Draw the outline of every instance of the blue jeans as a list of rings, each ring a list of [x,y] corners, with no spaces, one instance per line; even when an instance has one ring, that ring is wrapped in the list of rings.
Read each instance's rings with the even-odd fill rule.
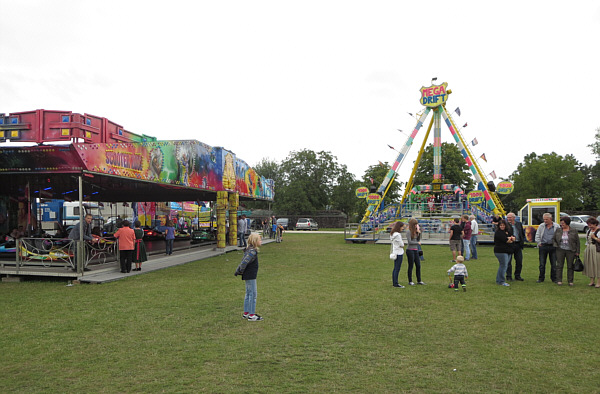
[[[408,281],[412,283],[412,274],[413,266],[416,266],[416,272],[417,282],[421,282],[421,266],[420,259],[418,254],[418,250],[407,249],[406,251],[408,260]]]
[[[172,254],[173,250],[173,247],[174,239],[167,239],[166,242],[166,254],[168,255]]]
[[[472,259],[476,259],[478,258],[476,244],[477,246],[477,235],[473,235],[471,236],[470,245],[471,254]]]
[[[508,253],[494,253],[499,262],[499,268],[497,273],[496,282],[499,285],[505,283],[505,276],[510,256]]]
[[[470,249],[470,240],[464,240],[464,239],[462,240],[463,246],[463,251],[464,251],[463,255],[465,259],[466,260],[470,260],[471,256]]]
[[[403,255],[397,255],[395,260],[394,261],[394,267],[392,277],[393,285],[396,286],[398,285],[398,279],[401,266],[403,259]]]
[[[255,314],[256,301],[257,297],[257,289],[256,278],[251,280],[245,280],[246,292],[244,302],[244,312],[248,312],[248,314]]]
[[[245,234],[240,232],[239,234],[238,232],[238,246],[241,247],[246,247],[247,245],[245,237]]]

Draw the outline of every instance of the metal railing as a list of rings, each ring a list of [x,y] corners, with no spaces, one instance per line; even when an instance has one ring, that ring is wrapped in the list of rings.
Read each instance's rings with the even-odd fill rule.
[[[16,264],[17,268],[31,266],[35,266],[47,268],[54,267],[77,268],[76,254],[75,250],[79,241],[68,239],[40,238],[18,238],[16,246]],[[84,256],[83,267],[87,267],[89,263],[100,264],[104,264],[118,260],[118,253],[117,242],[113,240],[101,238],[98,242],[94,243],[84,241],[85,252]]]

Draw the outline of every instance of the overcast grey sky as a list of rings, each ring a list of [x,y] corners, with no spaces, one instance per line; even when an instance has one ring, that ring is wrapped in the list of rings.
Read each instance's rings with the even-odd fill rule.
[[[454,116],[468,142],[476,137],[480,144],[472,148],[475,156],[486,155],[487,163],[479,160],[484,172],[506,177],[513,172],[526,154],[555,152],[561,155],[572,154],[585,165],[595,162],[588,146],[600,124],[600,96],[596,91],[600,61],[598,38],[600,27],[600,3],[596,1],[362,1],[112,1],[30,1],[0,0],[0,112],[6,113],[38,109],[67,110],[106,117],[131,131],[168,139],[196,139],[213,146],[224,146],[252,166],[264,158],[281,161],[294,149],[329,150],[358,177],[379,161],[392,163],[398,155],[387,145],[400,149],[407,139],[397,129],[410,133],[417,122],[407,114],[420,112],[419,89],[436,77],[453,91],[446,106],[451,111],[460,106],[462,117]],[[425,132],[423,127],[400,172],[400,180],[408,176]],[[443,125],[443,141],[454,141]]]

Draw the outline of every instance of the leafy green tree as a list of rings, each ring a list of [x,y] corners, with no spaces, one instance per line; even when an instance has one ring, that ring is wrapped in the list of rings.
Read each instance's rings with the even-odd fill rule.
[[[566,210],[580,210],[583,206],[583,199],[581,193],[585,175],[580,171],[581,165],[571,153],[564,157],[553,152],[549,154],[543,154],[539,156],[534,152],[525,156],[523,160],[509,178],[515,184],[512,198],[515,204],[524,205],[526,198],[545,198],[558,197],[562,198],[561,209]]]
[[[451,143],[443,142],[441,147],[442,157],[441,168],[444,184],[455,184],[465,191],[473,190],[475,186],[473,175],[469,169],[460,151],[456,145]],[[422,156],[414,178],[414,185],[431,184],[433,180],[434,171],[433,164],[433,145],[429,144],[425,149]]]
[[[348,172],[346,166],[342,164],[340,173],[338,177],[336,185],[333,188],[331,200],[331,206],[335,209],[339,210],[345,213],[349,218],[356,215],[359,208],[355,194],[356,189],[361,186],[361,182],[356,180],[354,175]]]
[[[332,208],[334,189],[338,185],[342,175],[346,171],[346,167],[338,165],[337,158],[329,152],[315,152],[311,150],[306,149],[299,151],[292,151],[279,167],[281,186],[276,189],[275,203],[274,207],[278,212],[299,213],[307,213]]]
[[[588,145],[596,156],[596,163],[588,168],[586,173],[586,177],[584,181],[584,190],[585,194],[584,199],[584,210],[596,210],[600,209],[600,127],[596,129],[595,142],[589,145]]]
[[[587,145],[592,149],[592,152],[598,157],[596,158],[600,158],[600,127],[599,127],[594,131],[596,132],[595,137],[595,142],[591,144]]]

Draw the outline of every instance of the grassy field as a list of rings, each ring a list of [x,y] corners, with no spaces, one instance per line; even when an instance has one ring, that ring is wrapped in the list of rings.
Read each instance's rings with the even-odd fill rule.
[[[423,279],[428,285],[398,289],[391,286],[392,262],[388,259],[389,245],[347,245],[340,234],[286,234],[283,244],[265,244],[260,253],[257,312],[266,319],[261,322],[247,322],[241,318],[244,293],[244,282],[232,275],[242,255],[240,251],[102,285],[65,286],[62,282],[0,283],[0,328],[2,392],[451,392],[600,392],[600,290],[587,287],[588,279],[576,272],[575,287],[537,284],[537,249],[525,249],[524,282],[515,282],[509,289],[495,285],[497,262],[490,247],[479,246],[480,260],[466,263],[470,274],[467,293],[447,289],[451,255],[446,246],[424,246]],[[406,285],[406,260],[401,271],[401,283]]]

